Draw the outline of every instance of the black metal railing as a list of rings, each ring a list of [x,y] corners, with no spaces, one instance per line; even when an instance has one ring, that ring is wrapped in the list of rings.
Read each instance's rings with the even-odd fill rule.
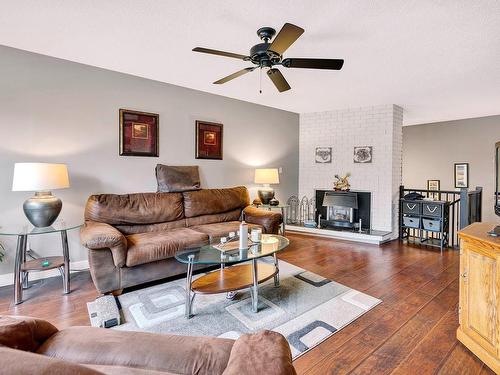
[[[481,221],[482,211],[482,187],[476,187],[474,191],[463,188],[458,191],[417,189],[410,189],[400,185],[400,199],[409,193],[416,193],[420,194],[426,198],[432,198],[441,201],[449,202],[449,226],[448,230],[449,236],[449,247],[459,247],[458,231],[468,225],[474,222]],[[409,236],[415,238],[419,238],[419,229],[410,229]],[[430,238],[435,239],[438,234],[430,233]],[[400,220],[401,223],[402,212],[399,212]],[[400,239],[402,237],[400,227]]]

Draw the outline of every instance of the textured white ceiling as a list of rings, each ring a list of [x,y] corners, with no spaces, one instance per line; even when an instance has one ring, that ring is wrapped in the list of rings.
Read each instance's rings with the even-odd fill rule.
[[[500,0],[378,0],[298,1],[216,0],[205,1],[129,0],[1,0],[0,5],[0,44],[200,90],[301,113],[361,106],[394,103],[405,108],[405,125],[420,123],[500,114]],[[278,30],[286,21],[303,27],[306,31],[286,53],[284,57],[308,57],[345,58],[344,68],[340,72],[280,68],[293,89],[280,95],[263,74],[263,93],[259,94],[259,70],[223,85],[212,85],[213,81],[248,66],[248,62],[191,52],[192,47],[200,46],[247,54],[250,47],[259,42],[256,31],[260,26],[272,26]]]

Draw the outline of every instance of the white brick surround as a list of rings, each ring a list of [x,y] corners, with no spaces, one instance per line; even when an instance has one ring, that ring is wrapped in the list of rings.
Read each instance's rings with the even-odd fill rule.
[[[401,107],[392,104],[369,107],[355,108],[343,110],[309,113],[300,114],[299,189],[299,198],[305,195],[312,198],[315,189],[332,188],[335,174],[343,175],[347,172],[351,173],[350,181],[352,190],[372,191],[372,229],[390,231],[397,235],[397,218],[399,185],[401,184],[402,150],[402,131],[403,111]],[[373,146],[373,162],[364,164],[354,163],[353,158],[354,146]],[[315,163],[315,147],[332,147],[332,163],[320,164]]]

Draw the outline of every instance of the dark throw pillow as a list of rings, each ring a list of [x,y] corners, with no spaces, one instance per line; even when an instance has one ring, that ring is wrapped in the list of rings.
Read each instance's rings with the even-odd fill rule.
[[[159,164],[155,168],[158,187],[158,192],[180,192],[196,190],[200,190],[200,179],[198,166],[170,166]]]

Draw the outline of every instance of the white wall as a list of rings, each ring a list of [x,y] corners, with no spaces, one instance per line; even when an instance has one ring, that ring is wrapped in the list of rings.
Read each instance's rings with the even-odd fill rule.
[[[403,184],[409,188],[426,188],[428,179],[440,179],[441,190],[455,190],[454,185],[454,162],[469,162],[469,188],[480,186],[484,188],[483,201],[483,221],[499,222],[500,218],[494,214],[494,202],[495,176],[494,172],[495,164],[495,143],[500,141],[500,116],[485,117],[403,127]]]
[[[314,189],[332,189],[335,174],[344,175],[347,171],[352,174],[350,181],[352,190],[362,190],[372,192],[372,229],[387,231],[392,231],[396,226],[398,190],[401,180],[401,132],[403,116],[403,109],[392,104],[371,107],[355,108],[343,110],[300,114],[300,152],[299,175],[299,193],[301,198],[304,194],[309,198],[314,195]],[[353,163],[353,152],[354,146],[373,146],[373,162],[364,164]],[[333,159],[331,164],[315,164],[315,147],[332,147]]]
[[[80,222],[83,217],[83,208],[88,195],[96,193],[120,193],[156,191],[154,168],[157,163],[200,166],[203,187],[221,187],[239,185],[253,186],[253,172],[255,167],[283,167],[280,184],[276,186],[278,199],[284,200],[298,190],[298,136],[299,118],[297,114],[118,73],[0,46],[0,226],[23,221],[22,203],[31,193],[11,191],[13,163],[34,161],[68,163],[72,188],[53,192],[64,201],[62,216],[69,222]],[[118,108],[125,108],[157,113],[160,115],[160,158],[118,156]],[[224,123],[224,161],[195,160],[195,119]],[[0,237],[0,241],[8,248],[7,258],[0,265],[0,274],[13,272],[15,238]],[[76,261],[88,258],[86,252],[79,244],[78,231],[69,234],[71,259]],[[34,245],[43,255],[60,253],[58,238],[52,235],[55,242],[38,244],[34,241]],[[250,191],[255,196],[255,188]]]

